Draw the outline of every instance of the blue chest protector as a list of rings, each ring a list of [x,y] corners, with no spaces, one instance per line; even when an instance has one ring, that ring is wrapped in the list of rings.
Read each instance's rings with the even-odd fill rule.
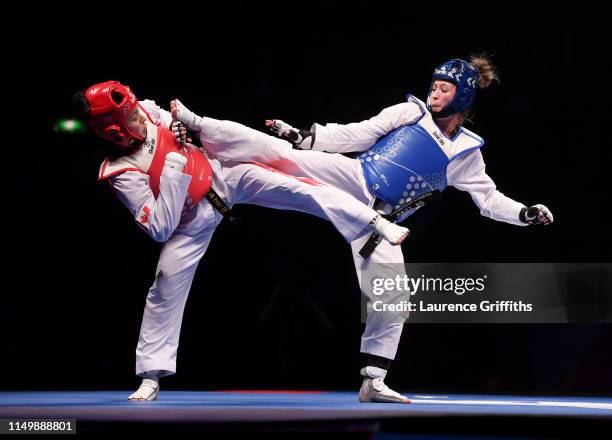
[[[419,120],[413,124],[397,128],[381,138],[371,147],[357,157],[361,162],[368,188],[374,195],[392,205],[394,209],[426,192],[437,190],[443,191],[447,187],[446,170],[451,161],[481,147],[484,143],[482,138],[462,127],[452,139],[446,137],[434,121],[423,102],[408,94],[407,99],[420,107],[422,114]]]

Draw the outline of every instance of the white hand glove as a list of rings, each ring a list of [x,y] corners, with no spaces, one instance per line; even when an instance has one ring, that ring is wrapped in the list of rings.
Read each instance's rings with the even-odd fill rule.
[[[553,222],[554,218],[552,212],[545,206],[541,204],[537,204],[527,208],[522,208],[520,215],[520,220],[531,225],[542,224],[547,225]]]
[[[310,130],[299,130],[281,120],[266,120],[266,126],[274,133],[278,136],[290,141],[296,148],[310,150],[314,141],[314,137]]]
[[[187,158],[178,153],[175,152],[171,152],[166,155],[164,167],[168,167],[174,169],[179,172],[182,172],[184,168],[187,163]]]
[[[199,116],[192,112],[183,105],[178,99],[173,99],[170,104],[171,110],[172,119],[180,122],[184,124],[189,129],[195,132],[201,131],[203,127],[203,119]]]
[[[187,135],[187,130],[181,121],[172,121],[170,127],[170,131],[171,129],[173,135],[177,141],[181,144],[191,143],[192,139]]]

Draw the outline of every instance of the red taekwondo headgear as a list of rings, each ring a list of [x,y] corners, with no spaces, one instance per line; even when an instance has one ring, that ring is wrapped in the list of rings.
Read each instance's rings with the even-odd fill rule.
[[[139,104],[137,99],[129,87],[123,85],[117,81],[107,81],[90,86],[85,92],[84,95],[89,105],[89,124],[100,137],[115,143],[121,142],[125,139],[129,139],[131,145],[135,141],[145,141],[142,137],[134,133],[130,132],[127,126],[127,119],[130,112]]]

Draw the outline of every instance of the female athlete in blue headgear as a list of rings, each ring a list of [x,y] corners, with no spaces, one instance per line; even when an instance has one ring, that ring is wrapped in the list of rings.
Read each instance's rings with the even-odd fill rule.
[[[280,120],[269,120],[265,123],[278,135],[291,141],[298,150],[288,148],[285,143],[265,141],[219,147],[207,140],[207,119],[195,115],[178,102],[177,118],[200,135],[203,145],[217,157],[233,160],[254,160],[268,164],[294,175],[311,177],[343,190],[383,213],[402,212],[395,220],[400,222],[416,210],[411,203],[426,194],[442,191],[449,185],[469,193],[482,214],[495,220],[518,225],[549,224],[554,220],[551,211],[541,204],[528,207],[502,194],[485,171],[485,164],[480,149],[484,143],[482,138],[462,126],[474,101],[477,89],[486,87],[498,78],[487,56],[472,56],[469,61],[453,59],[442,64],[435,69],[426,103],[409,94],[405,102],[386,108],[369,120],[348,124],[314,124],[308,130],[298,130]],[[408,402],[407,398],[386,387],[384,379],[395,355],[407,314],[383,315],[369,308],[361,344],[363,363],[361,373],[364,377],[359,395],[360,402]],[[362,291],[369,296],[372,276],[394,279],[405,275],[401,247],[382,242],[365,254],[362,250],[369,239],[368,233],[351,242],[356,269]],[[388,292],[395,301],[404,297],[401,292]],[[361,152],[355,159],[339,154],[349,152]]]

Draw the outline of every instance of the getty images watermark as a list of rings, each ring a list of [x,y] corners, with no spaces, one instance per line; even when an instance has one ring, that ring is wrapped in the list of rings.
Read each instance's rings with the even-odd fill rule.
[[[476,302],[455,303],[446,301],[433,303],[422,299],[414,302],[402,298],[398,303],[393,302],[389,303],[385,302],[389,292],[397,293],[403,291],[414,297],[418,293],[429,292],[442,295],[443,294],[461,295],[468,294],[484,294],[487,275],[477,278],[433,278],[422,275],[418,278],[412,278],[407,275],[396,275],[395,278],[372,278],[372,295],[381,299],[373,299],[372,309],[377,312],[394,311],[447,312],[475,312],[479,311],[490,312],[532,312],[533,304],[521,301],[497,300],[493,302],[483,299]],[[402,297],[393,294],[392,298]]]
[[[486,322],[560,323],[577,322],[612,322],[612,264],[608,263],[411,263],[407,264],[371,264],[367,270],[361,272],[362,298],[362,320],[391,323],[403,322],[409,318],[411,322],[465,323]]]

